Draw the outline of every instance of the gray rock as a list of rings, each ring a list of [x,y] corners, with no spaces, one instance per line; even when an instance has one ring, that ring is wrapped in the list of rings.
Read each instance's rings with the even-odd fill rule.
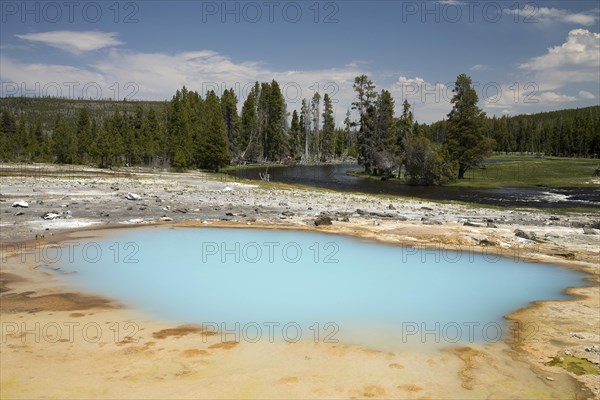
[[[596,235],[599,233],[596,230],[590,227],[583,227],[583,230],[584,234],[589,235]]]
[[[284,211],[280,214],[284,215],[282,216],[291,217],[295,215],[294,212],[288,211]]]
[[[572,333],[571,336],[576,338],[579,339],[583,339],[586,338],[582,335],[578,333]]]
[[[314,225],[317,226],[328,225],[332,225],[332,220],[329,216],[324,214],[320,214],[314,221]]]
[[[373,222],[373,226],[380,226],[381,224],[381,220],[374,220]]]
[[[468,221],[463,223],[463,226],[478,227],[485,227],[487,226],[481,223]]]
[[[392,205],[394,204],[389,204],[388,209],[391,210],[396,210],[396,208]]]
[[[17,202],[13,202],[12,207],[19,208],[27,208],[29,207],[29,203],[26,201],[15,201]]]
[[[126,195],[126,199],[136,201],[141,199],[141,196],[137,194],[133,193],[129,193]]]
[[[531,240],[535,240],[536,238],[536,236],[534,232],[531,232],[527,233],[524,231],[520,229],[517,229],[514,231],[515,235],[515,236],[526,239]]]
[[[41,218],[45,220],[53,220],[62,216],[62,213],[51,211],[52,212],[47,212],[42,215]]]

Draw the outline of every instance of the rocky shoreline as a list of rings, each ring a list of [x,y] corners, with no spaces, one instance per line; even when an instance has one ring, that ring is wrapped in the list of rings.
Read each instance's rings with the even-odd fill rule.
[[[209,226],[260,227],[282,229],[312,229],[401,244],[492,252],[502,255],[558,264],[586,272],[590,287],[568,289],[577,299],[569,301],[538,303],[507,316],[520,334],[510,343],[518,358],[522,358],[544,374],[566,374],[584,384],[597,397],[600,393],[599,375],[579,375],[566,365],[549,365],[572,359],[585,360],[599,368],[600,352],[593,346],[599,342],[600,319],[599,214],[593,212],[552,214],[542,210],[514,210],[409,199],[333,192],[271,184],[245,183],[195,172],[178,174],[135,170],[105,172],[85,167],[66,175],[57,166],[44,166],[44,174],[37,173],[35,167],[13,170],[0,176],[0,238],[5,254],[16,250],[15,244],[26,242],[51,243],[83,230],[158,224],[174,224],[180,226]],[[35,308],[25,288],[36,285],[21,282],[31,279],[32,270],[24,271],[4,265],[2,269],[2,315],[24,312],[29,307]],[[61,296],[48,300],[59,310],[77,310],[79,302]],[[37,294],[56,295],[62,290],[44,287],[36,289]],[[537,330],[534,341],[526,329],[534,322]],[[106,304],[87,298],[96,308],[105,309]],[[19,303],[21,312],[5,307]]]

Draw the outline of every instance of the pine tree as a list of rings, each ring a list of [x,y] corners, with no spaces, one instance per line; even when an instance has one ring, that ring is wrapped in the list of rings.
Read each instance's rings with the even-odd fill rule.
[[[394,161],[396,151],[395,147],[396,141],[395,132],[394,101],[390,92],[383,89],[378,97],[375,105],[376,115],[376,119],[374,122],[374,129],[373,138],[375,174],[380,174],[384,172],[390,173],[395,164]]]
[[[346,140],[344,144],[345,144],[345,155],[352,157],[357,157],[356,138],[355,132],[352,129],[354,125],[350,118],[351,114],[350,109],[348,109],[345,116],[344,123]]]
[[[76,158],[76,146],[75,139],[65,120],[60,114],[56,116],[52,137],[54,153],[56,156],[56,162],[60,164],[71,164],[75,162]]]
[[[336,143],[335,132],[335,125],[333,105],[330,96],[326,93],[323,98],[324,106],[324,110],[322,115],[323,119],[323,124],[321,136],[321,161],[325,161],[335,155],[335,147]]]
[[[241,151],[240,155],[240,159],[245,160],[256,160],[258,157],[259,126],[257,111],[257,100],[258,96],[257,89],[257,84],[255,87],[251,90],[243,104],[242,111],[240,131],[239,147]]]
[[[150,108],[147,113],[142,125],[142,139],[144,143],[142,154],[143,162],[147,165],[156,166],[158,157],[161,153],[161,130],[156,111],[152,108]]]
[[[289,147],[289,156],[295,159],[302,153],[301,146],[301,126],[300,119],[296,110],[293,110],[289,138],[290,138]]]
[[[447,145],[448,151],[451,156],[458,164],[458,178],[463,179],[466,171],[480,164],[483,159],[490,154],[495,144],[493,140],[485,137],[483,133],[483,125],[485,117],[485,113],[477,106],[478,98],[476,92],[472,87],[472,83],[471,78],[464,74],[460,74],[457,78],[453,92],[455,93],[451,101],[454,105],[452,110],[448,115],[448,138]]]
[[[199,146],[200,151],[199,164],[200,168],[206,168],[218,172],[220,168],[229,164],[230,156],[228,147],[226,127],[219,98],[213,90],[209,91],[203,104],[200,141]]]
[[[316,157],[319,161],[321,157],[321,148],[320,125],[320,103],[321,97],[319,92],[315,92],[311,101],[311,121],[313,130],[310,134],[313,145],[313,153]]]
[[[265,159],[269,161],[273,161],[281,159],[286,152],[285,140],[287,132],[285,128],[286,114],[286,103],[277,81],[273,80],[270,85],[268,101],[268,105],[267,130],[265,138]]]
[[[372,81],[365,75],[355,77],[355,82],[353,86],[356,92],[356,99],[352,104],[352,109],[357,110],[359,117],[359,128],[357,140],[358,154],[358,163],[364,167],[367,173],[372,173],[372,167],[374,163],[373,124],[375,111],[374,100],[376,98],[375,87]]]
[[[311,125],[310,110],[306,99],[302,99],[301,107],[300,120],[300,124],[301,134],[304,152],[304,159],[306,163],[309,159],[310,149],[310,139]]]
[[[85,163],[89,161],[90,155],[90,148],[92,141],[91,121],[90,118],[89,110],[86,106],[80,110],[78,118],[76,131],[77,143],[77,160],[81,163]]]
[[[240,119],[237,110],[237,104],[238,100],[232,88],[228,90],[225,90],[221,99],[223,117],[225,122],[230,154],[236,156],[240,153],[241,143],[239,129],[240,131]]]

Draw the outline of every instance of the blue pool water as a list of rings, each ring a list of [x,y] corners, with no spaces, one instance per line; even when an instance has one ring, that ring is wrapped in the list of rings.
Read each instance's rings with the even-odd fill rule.
[[[73,286],[111,297],[150,316],[175,322],[203,325],[210,330],[222,330],[222,340],[252,341],[261,340],[308,340],[357,344],[387,351],[445,346],[459,343],[500,341],[509,333],[503,316],[536,300],[565,299],[564,288],[583,285],[583,274],[559,267],[515,260],[514,254],[506,252],[507,259],[464,252],[424,250],[364,241],[348,237],[310,232],[244,229],[195,228],[151,228],[121,231],[109,238],[70,243],[69,258],[64,251],[60,263],[61,269],[78,271],[63,277]]]

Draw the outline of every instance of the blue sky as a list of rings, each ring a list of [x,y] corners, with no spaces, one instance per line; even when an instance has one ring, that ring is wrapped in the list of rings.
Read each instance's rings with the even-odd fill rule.
[[[300,98],[310,98],[316,90],[329,93],[334,99],[338,125],[353,99],[352,83],[355,76],[364,73],[374,81],[378,90],[385,89],[393,93],[398,109],[405,98],[413,104],[420,123],[442,119],[450,110],[451,85],[459,73],[468,73],[476,84],[482,107],[488,114],[511,115],[600,104],[600,1],[476,1],[442,0],[437,1],[261,1],[251,2],[193,1],[125,1],[117,4],[112,1],[36,2],[4,1],[0,3],[0,65],[1,95],[62,95],[68,97],[110,97],[157,100],[169,99],[182,84],[197,91],[235,89],[241,102],[252,82],[277,79],[285,90],[289,111],[300,108]]]

